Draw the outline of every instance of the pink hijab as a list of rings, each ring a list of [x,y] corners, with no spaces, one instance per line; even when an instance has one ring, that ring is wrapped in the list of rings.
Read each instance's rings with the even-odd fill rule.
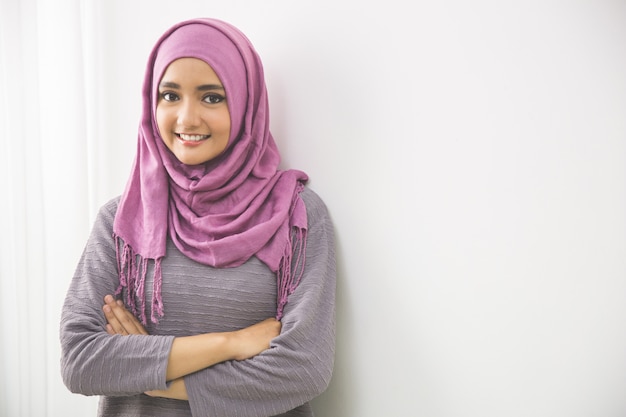
[[[130,177],[116,213],[113,231],[117,242],[120,283],[117,293],[125,293],[126,302],[142,322],[146,323],[145,279],[149,260],[154,261],[154,284],[151,306],[151,321],[156,322],[164,314],[161,293],[161,261],[166,255],[166,243],[168,236],[182,253],[197,262],[219,268],[237,267],[255,255],[277,275],[277,319],[281,318],[288,296],[296,287],[303,271],[307,221],[306,210],[300,195],[308,176],[297,170],[278,171],[280,155],[269,129],[269,106],[261,61],[250,42],[239,30],[224,22],[213,19],[196,19],[179,23],[171,28],[159,39],[149,58],[143,88],[143,113],[138,136],[137,151]],[[199,58],[211,66],[224,85],[231,119],[231,134],[226,150],[218,157],[201,165],[191,166],[182,164],[165,146],[158,131],[155,116],[159,82],[170,62],[183,57]]]

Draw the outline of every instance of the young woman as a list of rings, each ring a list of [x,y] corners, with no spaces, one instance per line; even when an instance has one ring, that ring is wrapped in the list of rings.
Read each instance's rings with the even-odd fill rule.
[[[143,91],[144,106],[135,159],[125,193],[102,206],[67,294],[61,318],[62,375],[69,390],[86,395],[101,395],[99,416],[313,416],[309,401],[325,390],[331,377],[334,357],[335,269],[333,230],[325,204],[305,184],[308,176],[298,170],[278,170],[280,156],[269,129],[269,109],[261,61],[247,38],[232,25],[213,19],[198,19],[178,23],[160,38],[149,57]]]

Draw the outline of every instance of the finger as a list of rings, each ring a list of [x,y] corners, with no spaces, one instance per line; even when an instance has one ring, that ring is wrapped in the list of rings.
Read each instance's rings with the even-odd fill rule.
[[[103,298],[105,303],[102,308],[106,318],[107,322],[107,332],[114,334],[125,334],[124,328],[115,315],[111,306],[111,302],[115,299],[111,295],[107,295]]]
[[[148,333],[144,327],[141,323],[134,315],[124,308],[126,321],[124,323],[125,328],[132,334],[140,334],[147,335]]]
[[[129,326],[128,323],[127,311],[123,304],[119,305],[111,295],[107,295],[104,299],[106,304],[103,307],[104,312],[108,322],[116,334],[128,335],[133,333],[134,326]]]
[[[127,335],[128,333],[124,328],[117,318],[108,304],[103,305],[103,311],[105,315],[107,322],[106,329],[108,334],[116,334]]]
[[[112,326],[108,323],[107,323],[105,327],[108,334],[112,335],[116,334]]]
[[[131,312],[126,309],[122,300],[117,300],[116,302],[119,307],[124,311],[124,318],[122,323],[127,331],[131,334],[141,334],[146,335],[148,334],[144,327],[138,319]]]
[[[136,317],[126,308],[121,300],[115,300],[111,295],[105,297],[105,301],[110,309],[114,317],[113,321],[117,321],[117,325],[110,321],[110,322],[114,327],[116,331],[119,331],[119,327],[123,328],[123,334],[140,334],[147,335],[148,333]]]

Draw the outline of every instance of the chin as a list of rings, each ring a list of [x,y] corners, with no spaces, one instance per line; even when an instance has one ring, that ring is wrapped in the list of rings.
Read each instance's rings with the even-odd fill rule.
[[[208,161],[208,159],[196,158],[191,158],[177,157],[178,160],[182,163],[189,166],[200,165]]]

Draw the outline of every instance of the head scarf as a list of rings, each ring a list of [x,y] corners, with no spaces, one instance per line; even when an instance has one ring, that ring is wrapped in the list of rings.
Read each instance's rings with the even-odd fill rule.
[[[116,240],[120,282],[117,294],[123,293],[127,303],[145,325],[146,321],[145,279],[149,261],[154,261],[154,275],[151,305],[151,321],[156,322],[164,313],[161,291],[161,261],[166,254],[166,242],[168,236],[182,253],[197,262],[219,268],[237,267],[255,255],[277,275],[277,319],[281,318],[288,296],[296,287],[303,271],[307,223],[306,210],[299,196],[308,177],[303,172],[295,170],[279,170],[280,155],[269,129],[269,106],[261,61],[249,40],[239,30],[224,22],[213,19],[194,19],[174,25],[158,41],[149,58],[143,88],[143,113],[138,135],[137,152],[126,188],[121,198],[115,218],[113,232]],[[223,154],[203,164],[191,166],[183,164],[167,149],[160,135],[155,118],[159,83],[169,64],[178,58],[199,58],[211,66],[224,85],[231,122],[229,142]]]

